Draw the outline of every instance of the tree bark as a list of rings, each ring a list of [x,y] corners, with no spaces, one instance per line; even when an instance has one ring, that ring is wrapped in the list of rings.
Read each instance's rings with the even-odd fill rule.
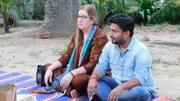
[[[42,25],[45,30],[51,32],[52,36],[53,35],[68,36],[71,35],[75,32],[76,20],[76,12],[79,6],[80,6],[80,1],[82,0],[47,0],[45,3],[45,17],[43,25]]]

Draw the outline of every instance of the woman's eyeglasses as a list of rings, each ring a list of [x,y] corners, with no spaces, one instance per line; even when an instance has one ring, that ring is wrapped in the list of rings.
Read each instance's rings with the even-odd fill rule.
[[[77,16],[77,19],[85,20],[89,18],[90,19],[94,18],[92,17],[87,16],[81,15],[83,16]]]

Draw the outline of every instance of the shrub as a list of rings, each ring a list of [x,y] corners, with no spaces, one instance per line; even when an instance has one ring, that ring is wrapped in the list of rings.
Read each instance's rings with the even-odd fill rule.
[[[180,23],[180,19],[179,21],[180,17],[180,0],[170,0],[172,1],[168,1],[167,4],[158,11],[152,15],[150,23],[153,24],[159,24],[167,22],[171,24],[175,24]]]
[[[150,22],[151,17],[153,13],[157,12],[162,6],[162,5],[159,1],[153,0],[143,0],[138,2],[137,1],[137,6],[135,6],[129,10],[128,11],[127,13],[135,19],[136,24],[143,24],[145,25]]]
[[[107,19],[112,15],[116,13],[124,13],[127,8],[128,0],[82,0],[81,3],[82,5],[87,4],[94,4],[92,5],[96,6],[97,11],[98,11],[99,18],[98,20],[100,28],[101,26],[102,28],[104,24]]]

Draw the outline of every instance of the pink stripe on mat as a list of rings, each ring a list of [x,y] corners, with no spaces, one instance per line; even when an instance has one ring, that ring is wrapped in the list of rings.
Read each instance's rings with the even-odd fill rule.
[[[21,84],[26,83],[32,81],[36,80],[34,79],[36,78],[33,78],[26,80],[22,82],[19,82],[15,83],[16,86]]]
[[[20,88],[15,92],[18,93],[24,90],[28,90],[29,89],[37,86],[37,84],[35,84],[33,85],[28,86],[26,87]]]
[[[60,97],[55,94],[53,94],[53,96],[48,97],[40,101],[50,101],[58,97]]]
[[[1,82],[3,82],[15,79],[25,76],[26,75],[20,75],[16,76],[9,78],[1,80],[0,81]]]
[[[2,76],[7,75],[13,73],[11,72],[8,72],[0,74],[0,76]]]

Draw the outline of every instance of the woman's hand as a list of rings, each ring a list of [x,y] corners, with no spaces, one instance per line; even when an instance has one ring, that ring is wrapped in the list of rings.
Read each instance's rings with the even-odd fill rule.
[[[45,80],[45,83],[47,87],[49,86],[48,83],[49,80],[51,84],[52,82],[52,76],[53,74],[52,69],[48,69],[46,72],[44,80]]]
[[[69,85],[73,78],[73,75],[70,73],[69,73],[65,75],[62,79],[60,83],[60,85],[61,87],[66,89]]]

